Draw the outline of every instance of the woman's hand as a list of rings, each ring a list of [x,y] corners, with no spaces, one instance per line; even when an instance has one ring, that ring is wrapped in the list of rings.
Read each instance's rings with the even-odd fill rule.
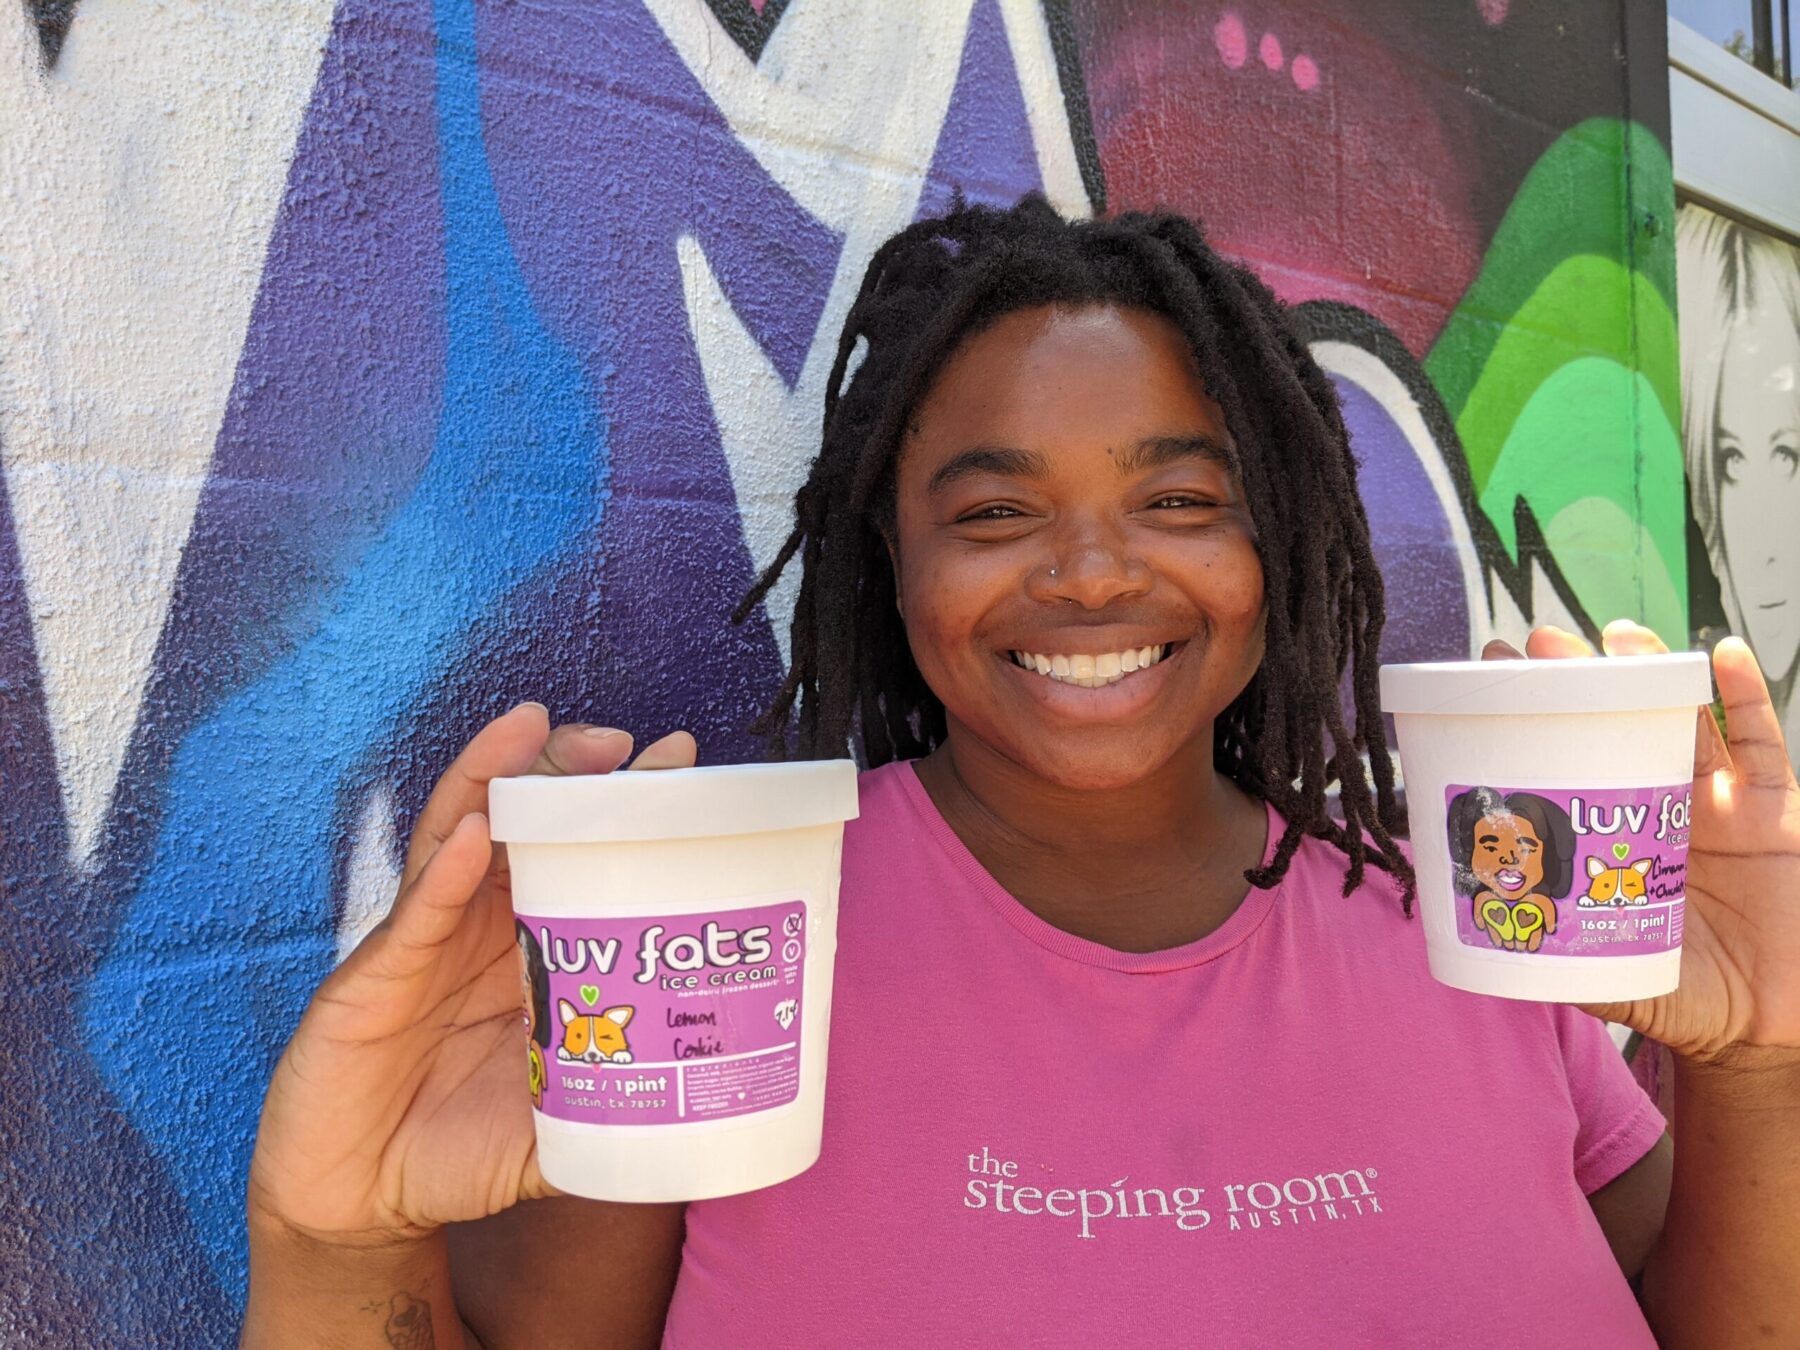
[[[390,913],[319,988],[275,1071],[264,1106],[249,1178],[251,1215],[328,1243],[382,1243],[425,1234],[446,1223],[488,1216],[523,1200],[550,1193],[538,1170],[528,1088],[520,971],[505,849],[490,842],[486,813],[488,781],[507,775],[605,773],[620,767],[632,752],[631,736],[608,728],[567,726],[551,731],[543,707],[526,703],[484,727],[438,782],[413,831],[397,898]],[[679,731],[643,751],[633,768],[685,767],[695,763],[694,739]]]
[[[1588,1007],[1586,1011],[1641,1032],[1689,1061],[1748,1066],[1800,1067],[1800,795],[1766,685],[1751,650],[1739,639],[1727,638],[1713,652],[1713,670],[1726,715],[1727,736],[1722,738],[1709,708],[1699,710],[1679,989],[1661,997]],[[1623,619],[1608,626],[1602,640],[1607,655],[1647,655],[1668,650],[1653,631]],[[1594,651],[1577,635],[1546,626],[1531,633],[1526,653],[1533,658],[1592,656]],[[1517,655],[1503,643],[1490,643],[1484,656]]]

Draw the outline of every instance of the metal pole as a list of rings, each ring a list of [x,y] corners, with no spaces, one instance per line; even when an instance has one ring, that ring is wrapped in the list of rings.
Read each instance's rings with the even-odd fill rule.
[[[1753,33],[1752,38],[1753,66],[1764,73],[1773,76],[1775,72],[1772,36],[1772,0],[1753,0],[1752,9]]]
[[[1790,14],[1789,0],[1781,0],[1780,6],[1783,82],[1791,88],[1796,86],[1793,64],[1792,43],[1792,28]]]

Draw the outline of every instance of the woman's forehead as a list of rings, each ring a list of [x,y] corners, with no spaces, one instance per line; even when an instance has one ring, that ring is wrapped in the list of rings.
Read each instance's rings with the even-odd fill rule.
[[[1501,810],[1487,812],[1482,818],[1482,823],[1496,828],[1502,828],[1516,831],[1520,829],[1531,829],[1531,819],[1521,811],[1508,808]]]
[[[943,365],[911,421],[909,440],[925,442],[983,440],[1026,446],[1075,440],[1101,441],[1121,447],[1165,435],[1205,434],[1223,442],[1227,437],[1222,411],[1206,390],[1184,334],[1169,318],[1151,311],[1112,305],[1034,307],[1010,313],[962,343]]]

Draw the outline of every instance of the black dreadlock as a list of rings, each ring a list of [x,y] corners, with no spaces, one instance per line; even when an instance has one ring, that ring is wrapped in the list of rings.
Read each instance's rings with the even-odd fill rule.
[[[876,251],[846,321],[827,386],[821,450],[797,496],[796,528],[733,616],[741,623],[799,552],[803,573],[792,622],[790,671],[759,724],[777,755],[788,755],[791,728],[801,758],[841,756],[856,738],[870,766],[926,754],[946,738],[945,708],[918,674],[895,603],[896,584],[885,540],[894,526],[895,461],[911,415],[955,348],[1008,313],[1035,307],[1110,304],[1153,311],[1176,323],[1192,348],[1204,387],[1221,407],[1235,444],[1265,580],[1266,653],[1249,685],[1215,722],[1215,764],[1246,791],[1273,804],[1288,822],[1270,864],[1245,874],[1254,886],[1271,887],[1283,876],[1305,834],[1331,841],[1348,857],[1345,894],[1361,884],[1368,862],[1397,876],[1409,915],[1414,891],[1412,870],[1394,840],[1402,829],[1377,692],[1377,645],[1384,619],[1383,589],[1356,483],[1356,468],[1334,390],[1284,316],[1284,307],[1255,275],[1215,254],[1194,222],[1173,213],[1133,213],[1105,220],[1067,222],[1037,193],[1006,210],[955,203],[946,215],[910,225]],[[1354,729],[1347,725],[1340,691],[1348,669]],[[1343,821],[1334,820],[1326,793],[1335,780]]]

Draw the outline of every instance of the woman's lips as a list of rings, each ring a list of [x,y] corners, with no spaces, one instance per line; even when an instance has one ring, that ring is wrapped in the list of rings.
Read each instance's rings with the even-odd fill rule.
[[[1525,884],[1526,878],[1521,872],[1509,869],[1502,869],[1496,873],[1496,879],[1504,890],[1515,891],[1522,889]]]
[[[1152,668],[1170,653],[1170,644],[1157,643],[1096,654],[1044,654],[1014,649],[1010,654],[1015,665],[1050,679],[1088,688],[1098,688]]]
[[[1034,669],[1028,670],[1009,652],[999,654],[999,658],[1026,696],[1040,709],[1066,722],[1099,723],[1122,720],[1135,715],[1154,700],[1169,678],[1171,669],[1181,662],[1191,644],[1186,641],[1163,645],[1167,654],[1127,676],[1113,678],[1094,687],[1045,676]]]

